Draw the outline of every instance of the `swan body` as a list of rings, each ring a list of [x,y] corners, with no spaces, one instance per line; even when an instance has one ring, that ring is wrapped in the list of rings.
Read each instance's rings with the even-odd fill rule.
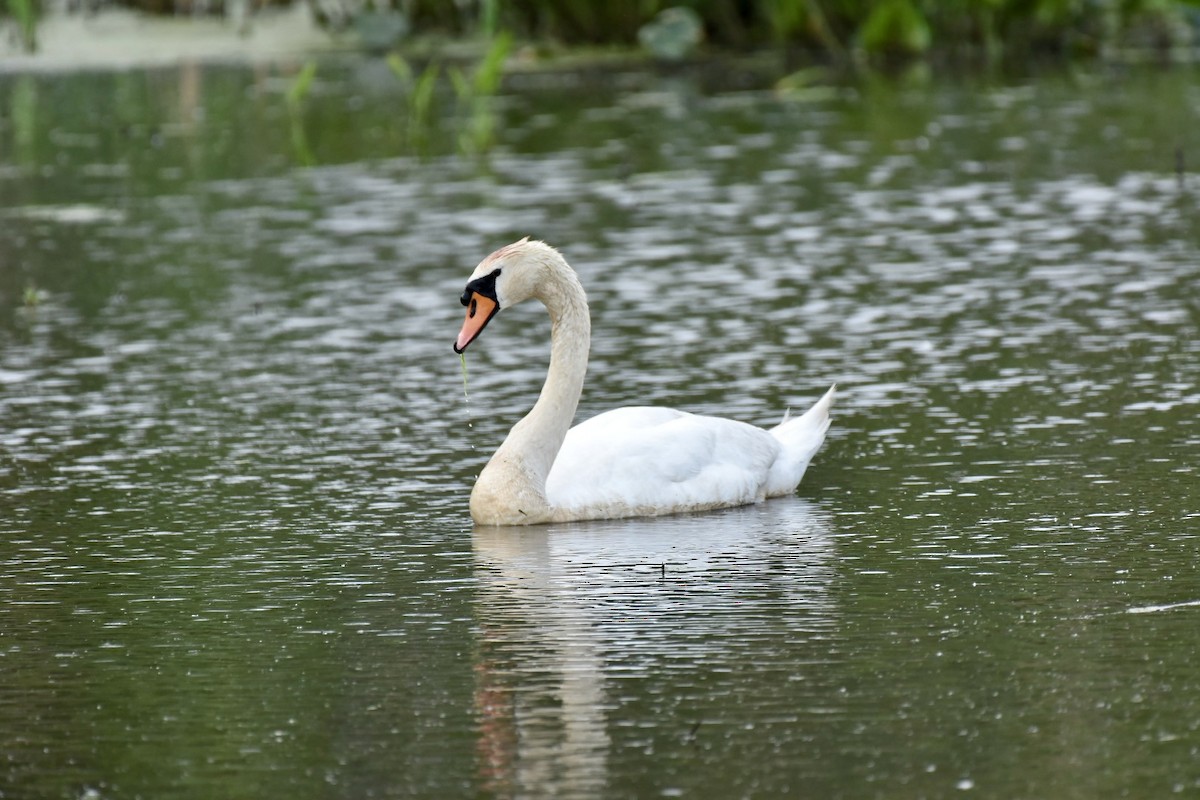
[[[543,302],[552,320],[550,363],[546,381],[533,409],[517,423],[480,474],[470,496],[470,511],[475,522],[482,525],[515,525],[667,514],[742,505],[793,492],[825,437],[835,389],[831,388],[807,413],[767,430],[742,422],[659,407],[625,407],[608,411],[570,428],[581,393],[590,344],[590,319],[585,294],[575,273],[557,251],[544,243],[525,239],[493,252],[477,266],[461,298],[468,314],[453,349],[461,354],[499,310],[531,298]]]

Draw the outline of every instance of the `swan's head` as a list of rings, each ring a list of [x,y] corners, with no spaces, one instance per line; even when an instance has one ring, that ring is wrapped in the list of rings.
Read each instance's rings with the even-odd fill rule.
[[[472,341],[477,338],[489,321],[501,310],[538,295],[548,271],[563,261],[555,249],[539,241],[531,241],[527,237],[494,252],[482,260],[472,274],[460,299],[467,309],[465,321],[454,345],[454,351],[461,354]]]

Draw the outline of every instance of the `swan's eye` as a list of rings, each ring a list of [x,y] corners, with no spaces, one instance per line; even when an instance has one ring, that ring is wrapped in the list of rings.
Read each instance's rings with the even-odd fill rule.
[[[470,301],[468,316],[473,318],[475,316],[477,308],[477,301],[473,297]]]
[[[470,306],[474,301],[476,294],[493,301],[497,300],[495,282],[501,272],[498,267],[491,274],[469,281],[460,299],[461,306]],[[471,316],[475,314],[472,306]]]

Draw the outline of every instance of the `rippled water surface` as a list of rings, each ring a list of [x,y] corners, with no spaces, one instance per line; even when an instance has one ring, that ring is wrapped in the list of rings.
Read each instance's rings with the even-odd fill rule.
[[[1152,797],[1200,792],[1200,225],[1197,221],[1200,86],[1186,70],[943,84],[873,81],[807,99],[658,75],[518,77],[497,101],[499,144],[488,159],[458,156],[452,98],[428,132],[407,125],[404,99],[378,64],[328,64],[301,112],[286,112],[283,72],[219,68],[89,75],[0,75],[0,789],[2,797]],[[479,257],[526,233],[556,243],[579,270],[593,306],[593,358],[579,416],[627,403],[661,403],[768,425],[837,382],[841,390],[829,439],[794,497],[715,514],[512,530],[473,529],[465,505],[474,474],[538,392],[547,357],[548,321],[533,307],[506,311],[469,353],[468,401],[451,343],[460,323],[459,292]]]

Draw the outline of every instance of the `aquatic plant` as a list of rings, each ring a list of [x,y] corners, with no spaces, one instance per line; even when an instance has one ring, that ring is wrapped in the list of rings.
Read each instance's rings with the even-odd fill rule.
[[[34,283],[30,282],[26,284],[23,294],[23,305],[28,309],[32,309],[38,307],[46,297],[47,293],[39,289]]]
[[[434,93],[440,69],[436,63],[430,64],[417,76],[407,61],[397,53],[391,53],[387,59],[387,64],[393,73],[405,88],[407,99],[408,141],[421,150],[428,139],[428,134],[432,126],[432,113]]]
[[[285,94],[285,100],[288,114],[292,144],[297,160],[305,166],[312,166],[316,162],[309,145],[303,118],[303,104],[311,90],[316,75],[317,65],[311,61],[305,64],[292,80]]]
[[[483,35],[490,40],[499,33],[500,0],[482,0],[481,19],[481,27]]]
[[[39,127],[38,123],[43,103],[39,98],[39,85],[37,79],[28,72],[15,77],[10,92],[7,111],[8,125],[11,131],[11,149],[7,157],[18,164],[29,165],[38,163],[39,142],[44,138],[39,135]]]
[[[827,84],[831,77],[829,68],[818,66],[798,70],[779,79],[773,88],[780,98],[795,102],[816,102],[828,100],[837,95],[837,89]]]
[[[492,99],[500,87],[504,64],[513,44],[513,36],[506,31],[494,36],[483,58],[469,75],[457,68],[450,69],[450,75],[459,106],[460,129],[459,138],[459,149],[466,153],[479,153],[487,151],[494,144],[496,120]]]
[[[299,108],[310,92],[316,74],[317,66],[315,62],[311,61],[305,64],[292,80],[286,92],[286,100],[289,108]]]
[[[513,36],[506,31],[490,37],[484,56],[470,69],[452,66],[447,69],[456,99],[456,124],[458,128],[458,149],[465,153],[481,153],[489,149],[494,142],[496,122],[492,99],[500,88],[506,59],[513,46]],[[442,68],[435,62],[431,63],[418,74],[399,53],[391,53],[385,61],[406,92],[407,140],[418,151],[424,151],[434,124],[433,114],[436,85]]]
[[[456,94],[461,100],[468,101],[493,96],[498,89],[502,79],[504,62],[512,48],[513,38],[509,32],[502,32],[493,38],[484,56],[471,72],[469,77],[461,69],[453,68],[450,71]]]
[[[8,9],[17,25],[21,43],[25,50],[31,53],[37,51],[37,33],[38,11],[36,0],[8,0]]]
[[[860,26],[856,35],[859,46],[866,52],[875,53],[895,51],[907,54],[922,54],[930,48],[932,35],[928,19],[911,0],[884,0],[875,6]]]

